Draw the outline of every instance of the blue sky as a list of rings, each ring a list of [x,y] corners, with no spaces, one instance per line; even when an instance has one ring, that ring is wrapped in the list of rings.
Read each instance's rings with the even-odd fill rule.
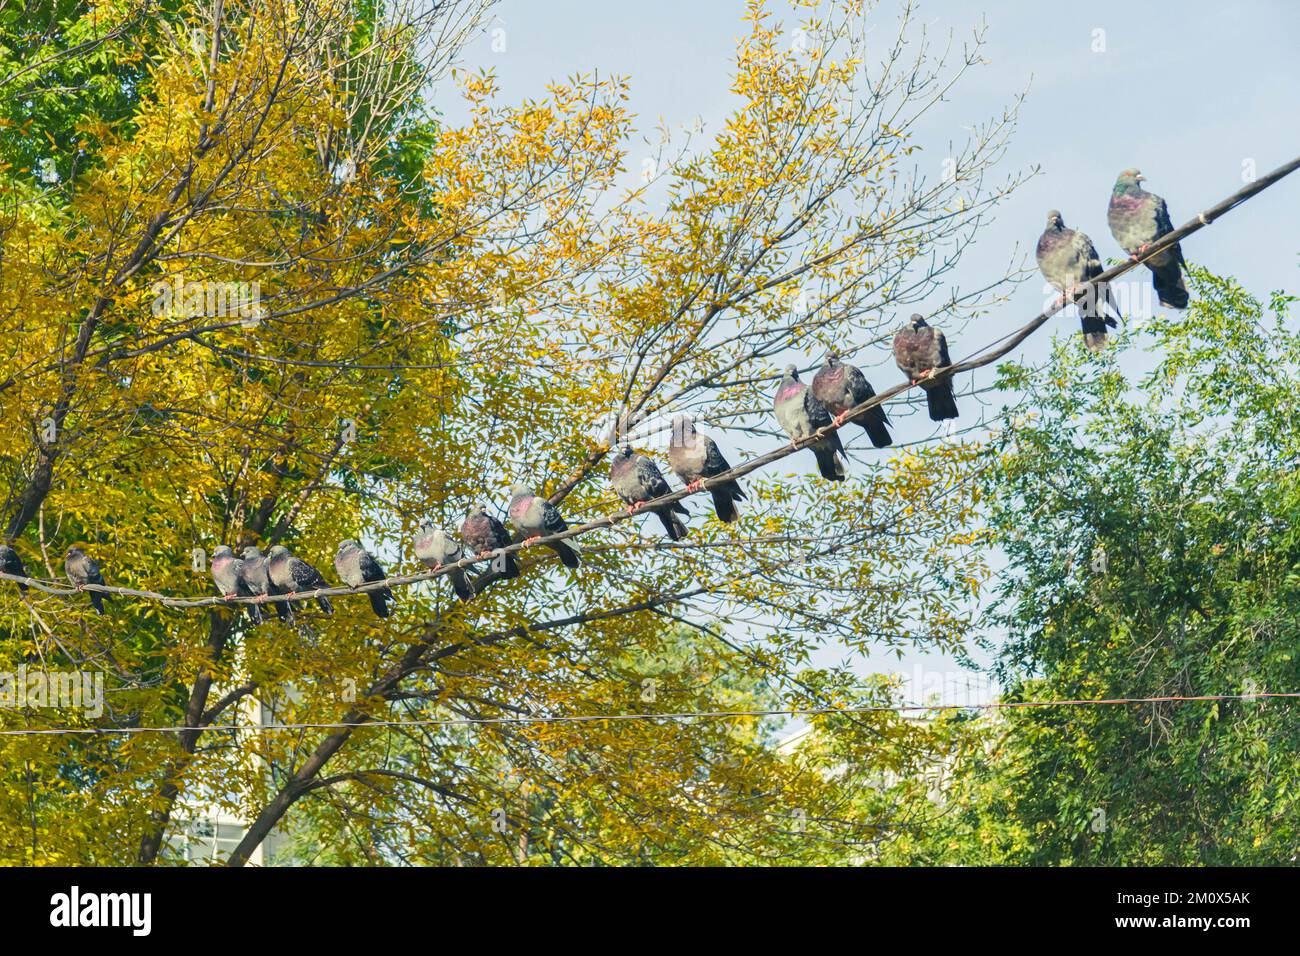
[[[1014,249],[1030,254],[1049,208],[1061,209],[1068,224],[1090,234],[1104,258],[1121,254],[1106,228],[1105,208],[1116,172],[1136,165],[1148,178],[1147,187],[1165,197],[1176,225],[1239,188],[1250,164],[1262,175],[1300,152],[1300,2],[1062,3],[936,2],[919,5],[919,16],[934,31],[955,30],[960,39],[984,19],[988,65],[975,70],[956,88],[942,121],[924,131],[919,166],[932,161],[936,175],[949,141],[965,139],[960,125],[983,121],[1028,89],[1018,127],[998,173],[1039,165],[1042,171],[1008,200],[968,253],[955,276],[964,286],[1001,273]],[[542,95],[546,82],[589,70],[629,75],[640,132],[650,133],[662,118],[672,127],[700,117],[714,130],[733,105],[729,91],[735,40],[744,31],[742,0],[675,0],[614,4],[583,0],[503,0],[496,9],[495,36],[485,35],[467,46],[463,66],[495,69],[506,101]],[[1261,297],[1274,289],[1300,290],[1300,179],[1298,174],[1230,214],[1183,246],[1188,259],[1235,276]],[[1043,307],[1043,284],[1030,280],[1016,290],[1010,302],[966,329],[960,356],[1024,323]],[[920,675],[934,687],[966,681],[951,663],[930,654],[859,662],[860,666]],[[892,37],[898,5],[887,0],[870,13],[883,37]],[[1026,343],[1022,357],[1031,362],[1045,353],[1046,340],[1038,336]],[[437,97],[452,122],[458,114],[451,96]],[[1066,331],[1078,331],[1072,315],[1059,326]],[[635,143],[628,164],[637,165]]]

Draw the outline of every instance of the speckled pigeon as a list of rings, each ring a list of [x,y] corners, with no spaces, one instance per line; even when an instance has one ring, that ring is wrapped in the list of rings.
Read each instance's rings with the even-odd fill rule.
[[[528,539],[547,536],[568,530],[568,525],[555,507],[546,499],[535,495],[530,487],[522,483],[516,483],[511,486],[512,499],[507,510],[511,521]],[[557,554],[566,567],[575,568],[579,566],[579,548],[570,538],[560,541],[551,542],[546,545]]]
[[[1134,258],[1143,254],[1148,246],[1174,229],[1164,199],[1141,188],[1139,184],[1145,180],[1137,169],[1127,169],[1120,174],[1114,186],[1108,207],[1108,219],[1111,232],[1118,243]],[[1152,273],[1154,287],[1163,306],[1185,310],[1190,298],[1182,274],[1184,260],[1180,245],[1176,243],[1145,261]]]
[[[234,555],[231,548],[223,545],[218,547],[213,554],[210,570],[211,575],[222,595],[227,599],[238,597],[252,597],[256,595],[247,580],[244,561]],[[258,607],[252,603],[245,605],[248,617],[254,625],[262,623],[262,616]]]
[[[277,545],[271,548],[267,555],[266,564],[269,580],[283,594],[295,595],[300,592],[330,587],[319,571],[307,562],[290,554],[284,546]],[[326,614],[333,614],[332,604],[327,596],[318,596],[316,600],[319,607]]]
[[[814,377],[811,387],[811,392],[835,418],[836,425],[843,424],[845,414],[854,407],[874,397],[874,390],[861,371],[853,365],[841,362],[836,353],[832,351]],[[883,407],[877,405],[855,420],[865,429],[874,448],[883,448],[892,444],[892,439],[887,426],[888,420]]]
[[[20,557],[14,548],[8,545],[0,544],[0,570],[8,574],[25,577],[29,576]],[[28,586],[20,582],[15,582],[19,590],[23,592],[28,591]]]
[[[1042,275],[1068,299],[1085,283],[1103,273],[1104,269],[1094,244],[1085,233],[1066,228],[1060,212],[1053,210],[1047,214],[1047,225],[1037,244],[1036,259]],[[1106,315],[1107,305],[1118,317],[1122,318],[1109,285],[1104,283],[1093,287],[1076,303],[1080,316],[1085,344],[1090,350],[1099,351],[1105,346],[1107,326],[1116,327],[1118,322]]]
[[[65,558],[65,572],[68,579],[73,586],[80,590],[87,584],[104,585],[104,580],[99,567],[95,561],[84,553],[79,547],[72,547],[67,552]],[[101,615],[105,613],[103,605],[106,595],[97,591],[89,591],[89,596],[92,604],[97,613]]]
[[[511,545],[511,538],[502,523],[493,516],[486,513],[485,505],[477,504],[470,508],[461,529],[462,540],[471,553],[481,558],[489,557],[495,550]],[[503,554],[504,567],[501,574],[505,578],[514,578],[519,576],[520,570],[515,552],[507,552]]]
[[[246,546],[241,554],[243,562],[243,577],[254,595],[273,595],[283,593],[270,581],[267,570],[266,559],[256,546]],[[291,610],[287,601],[271,602],[279,619],[285,621],[291,618]]]
[[[776,418],[793,442],[808,437],[821,428],[833,424],[830,414],[822,403],[816,399],[806,385],[799,380],[796,365],[786,365],[785,374],[774,397],[774,410]],[[832,432],[810,446],[815,454],[821,476],[831,481],[844,481],[846,476],[843,458],[843,446],[838,432]]]
[[[383,580],[388,576],[375,558],[356,541],[348,539],[340,542],[334,560],[334,567],[340,579],[350,587],[356,588],[369,583]],[[389,604],[395,599],[390,587],[385,587],[365,592],[376,615],[382,619],[388,618],[391,612]]]
[[[414,551],[417,557],[427,568],[434,569],[457,563],[463,556],[462,550],[442,528],[426,527],[420,530],[414,542]],[[452,569],[447,574],[455,592],[462,601],[468,601],[473,595],[473,589],[467,579],[463,569]]]
[[[689,490],[697,490],[705,480],[730,470],[730,466],[711,438],[696,431],[690,415],[680,414],[673,418],[668,458],[671,469],[687,486]],[[715,484],[709,489],[718,518],[728,524],[739,519],[738,501],[745,500],[746,496],[736,480]]]
[[[630,446],[624,445],[614,454],[610,471],[611,485],[620,498],[628,505],[629,512],[633,511],[636,505],[672,493],[670,488],[659,469],[650,459],[634,453]],[[687,528],[677,515],[690,513],[679,502],[654,509],[655,514],[659,517],[670,539],[675,541],[685,536]]]
[[[934,421],[958,418],[951,376],[938,381],[928,378],[931,372],[951,365],[945,337],[942,331],[929,325],[921,315],[914,313],[909,323],[896,334],[893,343],[893,353],[899,369],[905,373],[913,384],[921,384],[926,393],[929,416]]]

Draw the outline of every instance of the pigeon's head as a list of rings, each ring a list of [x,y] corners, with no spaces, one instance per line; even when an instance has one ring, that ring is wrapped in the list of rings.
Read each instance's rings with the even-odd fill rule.
[[[1047,214],[1047,227],[1053,229],[1063,229],[1065,225],[1063,218],[1060,212],[1056,210],[1050,210]]]
[[[82,549],[79,545],[73,545],[66,551],[65,559],[73,559],[83,557],[84,553]]]
[[[1114,189],[1115,193],[1123,193],[1138,190],[1141,182],[1145,181],[1145,177],[1135,168],[1130,168],[1121,172],[1117,178]]]
[[[282,556],[287,556],[288,552],[287,548],[281,545],[277,545],[269,549],[267,556],[272,559]]]
[[[242,556],[244,560],[254,560],[262,557],[260,549],[251,545],[244,548],[242,552]]]
[[[216,548],[213,554],[214,559],[216,558],[233,557],[233,550],[228,546],[223,545]]]
[[[338,552],[342,553],[343,552],[353,550],[360,550],[360,546],[358,542],[352,539],[345,539],[338,544]]]
[[[838,367],[841,363],[837,351],[833,348],[828,351],[824,361],[824,367],[832,369]]]
[[[910,319],[909,326],[914,331],[928,327],[928,324],[922,315],[918,314],[913,314]]]
[[[784,372],[786,378],[798,382],[799,378],[797,367],[793,362],[785,366]]]
[[[633,455],[633,450],[630,444],[623,443],[617,450],[616,455],[619,459],[630,459]]]
[[[512,484],[510,489],[512,498],[519,498],[533,496],[533,489],[527,484],[521,482],[517,482]]]

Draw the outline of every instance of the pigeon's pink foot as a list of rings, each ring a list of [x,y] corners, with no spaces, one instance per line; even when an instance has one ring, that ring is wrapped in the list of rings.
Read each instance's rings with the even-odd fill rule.
[[[489,549],[488,550],[484,550],[478,553],[476,557],[483,559],[491,558],[493,555],[493,551]]]
[[[704,479],[696,479],[685,486],[685,489],[689,492],[695,492],[701,490],[704,485]]]
[[[238,596],[237,593],[228,593],[223,595],[223,600],[228,601],[234,600]]]
[[[834,416],[833,421],[836,426],[842,426],[847,418],[847,412]]]
[[[534,543],[540,540],[541,535],[534,535],[527,538],[523,541],[523,544],[526,545]]]

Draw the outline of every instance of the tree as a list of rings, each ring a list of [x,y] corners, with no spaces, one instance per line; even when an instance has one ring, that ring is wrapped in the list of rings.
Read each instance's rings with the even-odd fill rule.
[[[652,448],[668,414],[694,410],[703,425],[774,444],[769,398],[783,361],[836,345],[871,366],[901,307],[934,297],[975,230],[1020,178],[985,186],[1016,118],[1008,109],[927,177],[911,166],[913,128],[980,59],[977,35],[953,67],[912,36],[909,7],[882,62],[868,67],[862,4],[834,5],[790,36],[755,2],[736,55],[736,110],[711,142],[660,146],[640,187],[620,191],[630,127],[624,80],[577,76],[518,106],[501,105],[491,74],[458,75],[470,119],[454,127],[411,105],[413,90],[427,95],[483,12],[478,5],[307,4],[251,0],[161,11],[127,30],[150,30],[138,78],[61,123],[94,132],[95,159],[49,185],[15,162],[3,175],[14,212],[3,231],[4,292],[18,306],[3,317],[0,476],[7,533],[40,577],[57,578],[60,550],[78,539],[102,562],[108,581],[176,594],[211,592],[204,562],[218,544],[286,544],[324,568],[339,538],[362,537],[393,567],[413,567],[408,541],[426,519],[454,528],[469,501],[499,502],[509,480],[524,476],[573,519],[614,508],[603,477],[613,440]],[[96,720],[47,708],[0,715],[9,727],[184,727],[179,733],[2,738],[5,858],[25,862],[157,862],[193,800],[212,797],[253,823],[231,862],[240,863],[302,804],[327,833],[368,826],[377,861],[712,860],[781,851],[784,832],[767,822],[796,796],[804,819],[830,818],[840,795],[816,770],[783,768],[759,747],[765,720],[485,721],[722,709],[758,680],[786,706],[826,706],[853,699],[848,672],[806,666],[821,643],[956,646],[967,632],[966,600],[986,574],[974,525],[976,448],[943,441],[863,460],[845,486],[828,489],[807,474],[772,474],[747,482],[754,505],[739,525],[723,526],[697,510],[688,540],[670,548],[626,522],[584,539],[584,565],[574,575],[531,553],[520,580],[484,572],[476,599],[462,606],[437,587],[402,589],[394,619],[376,623],[363,600],[339,600],[337,614],[251,628],[231,607],[196,613],[123,598],[100,620],[78,603],[0,589],[5,657],[106,672],[110,711]],[[910,738],[896,721],[847,720],[889,762]],[[100,77],[104,41],[81,48],[68,31],[52,62]],[[284,723],[332,726],[261,732],[225,729],[254,698]],[[1002,280],[972,292],[950,291],[942,308],[959,317],[990,305]],[[641,694],[666,660],[678,662],[652,702]],[[228,296],[256,288],[255,307],[232,314]]]
[[[1268,865],[1293,861],[1300,815],[1296,794],[1300,741],[1291,700],[1250,699],[1250,694],[1293,691],[1300,677],[1294,636],[1300,626],[1300,494],[1294,377],[1300,342],[1292,317],[1296,297],[1276,292],[1261,302],[1228,278],[1193,267],[1193,304],[1179,317],[1160,316],[1122,340],[1125,346],[1147,345],[1156,357],[1154,371],[1135,379],[1121,373],[1118,349],[1094,359],[1073,340],[1058,344],[1045,368],[1005,367],[1001,384],[1026,390],[1036,411],[1002,434],[986,493],[994,534],[1010,561],[1000,589],[999,619],[1010,635],[997,666],[1009,701],[1246,694],[1242,700],[1006,710],[991,719],[950,723],[953,776],[926,840],[892,848],[918,862]]]

